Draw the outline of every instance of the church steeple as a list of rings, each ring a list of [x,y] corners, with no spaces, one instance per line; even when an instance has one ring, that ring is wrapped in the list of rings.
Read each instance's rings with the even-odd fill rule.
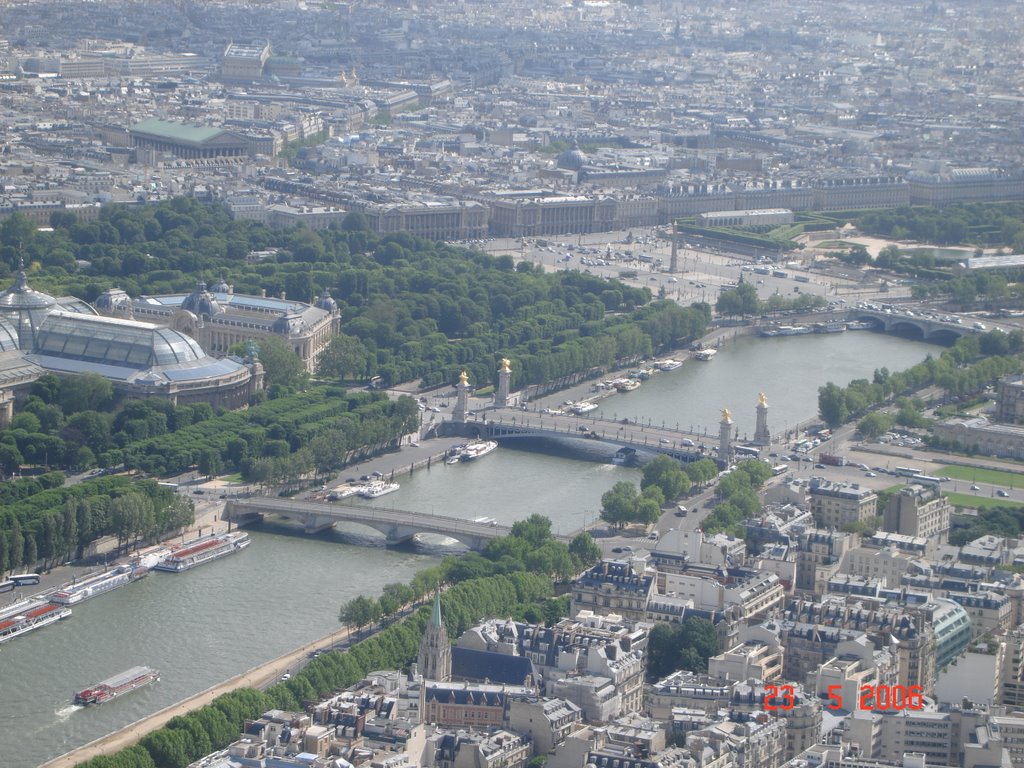
[[[425,680],[441,682],[448,681],[451,676],[451,667],[452,663],[450,642],[442,620],[440,598],[440,593],[436,592],[430,620],[422,638],[417,659],[417,667]]]

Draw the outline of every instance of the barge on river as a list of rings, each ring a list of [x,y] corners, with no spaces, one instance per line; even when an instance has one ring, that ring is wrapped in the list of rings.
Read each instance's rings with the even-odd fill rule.
[[[159,673],[153,668],[142,666],[137,666],[94,685],[77,692],[74,698],[75,704],[79,705],[100,704],[159,680]]]

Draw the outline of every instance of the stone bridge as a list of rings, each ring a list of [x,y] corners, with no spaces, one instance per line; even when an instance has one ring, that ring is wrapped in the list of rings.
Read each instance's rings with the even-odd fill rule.
[[[710,451],[712,445],[717,445],[717,437],[628,420],[622,422],[567,414],[543,414],[507,410],[490,412],[488,420],[466,423],[482,437],[495,440],[504,445],[527,447],[529,441],[544,441],[580,458],[603,462],[632,463],[627,457],[633,456],[640,460],[647,460],[659,454],[667,455],[685,464],[706,457],[714,458]]]
[[[880,330],[939,343],[951,344],[964,334],[979,333],[978,329],[951,321],[922,316],[916,313],[910,314],[905,310],[897,308],[889,313],[881,310],[853,309],[849,311],[847,321],[871,322]]]
[[[313,533],[333,527],[338,522],[356,523],[373,529],[384,535],[389,545],[406,542],[419,532],[443,535],[457,540],[471,550],[480,550],[493,538],[508,535],[511,531],[510,527],[487,522],[468,521],[464,519],[349,503],[327,503],[275,498],[228,499],[223,515],[224,519],[243,525],[257,521],[267,515],[274,515],[301,521],[307,533]],[[567,543],[571,537],[555,537]]]

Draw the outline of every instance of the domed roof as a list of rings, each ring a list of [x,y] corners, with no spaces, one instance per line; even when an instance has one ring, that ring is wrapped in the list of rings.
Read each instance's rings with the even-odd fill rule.
[[[181,309],[190,311],[194,314],[200,317],[206,316],[211,317],[223,311],[213,294],[208,291],[205,281],[199,281],[192,293],[184,299],[181,305]]]
[[[127,294],[123,289],[117,288],[109,288],[98,296],[94,302],[95,308],[101,312],[111,313],[130,301]]]
[[[280,317],[273,323],[272,330],[274,333],[291,336],[299,334],[305,330],[306,326],[304,319],[299,314],[288,314]]]
[[[229,293],[231,290],[231,286],[227,284],[222,275],[219,281],[212,286],[211,290],[216,293]]]
[[[557,159],[557,167],[570,170],[578,170],[584,166],[587,161],[587,156],[581,151],[575,138],[574,137],[571,147],[560,154]]]
[[[28,286],[26,274],[22,263],[16,275],[15,282],[8,290],[0,294],[0,309],[30,309],[51,307],[58,302],[55,298],[44,293],[36,291]]]
[[[0,317],[5,318],[17,332],[19,348],[28,351],[33,348],[36,332],[50,312],[58,307],[57,299],[44,293],[36,291],[29,286],[22,262],[17,273],[14,284],[6,291],[0,294]]]
[[[336,302],[330,295],[329,289],[325,288],[324,292],[316,301],[315,306],[320,309],[330,312],[336,311],[338,307]]]

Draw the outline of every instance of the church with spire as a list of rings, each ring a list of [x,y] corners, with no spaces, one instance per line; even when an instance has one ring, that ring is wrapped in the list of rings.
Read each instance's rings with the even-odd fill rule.
[[[442,620],[441,614],[440,593],[438,592],[435,597],[430,620],[422,638],[417,659],[417,668],[425,681],[446,682],[451,679],[452,665],[452,653],[450,641]]]

